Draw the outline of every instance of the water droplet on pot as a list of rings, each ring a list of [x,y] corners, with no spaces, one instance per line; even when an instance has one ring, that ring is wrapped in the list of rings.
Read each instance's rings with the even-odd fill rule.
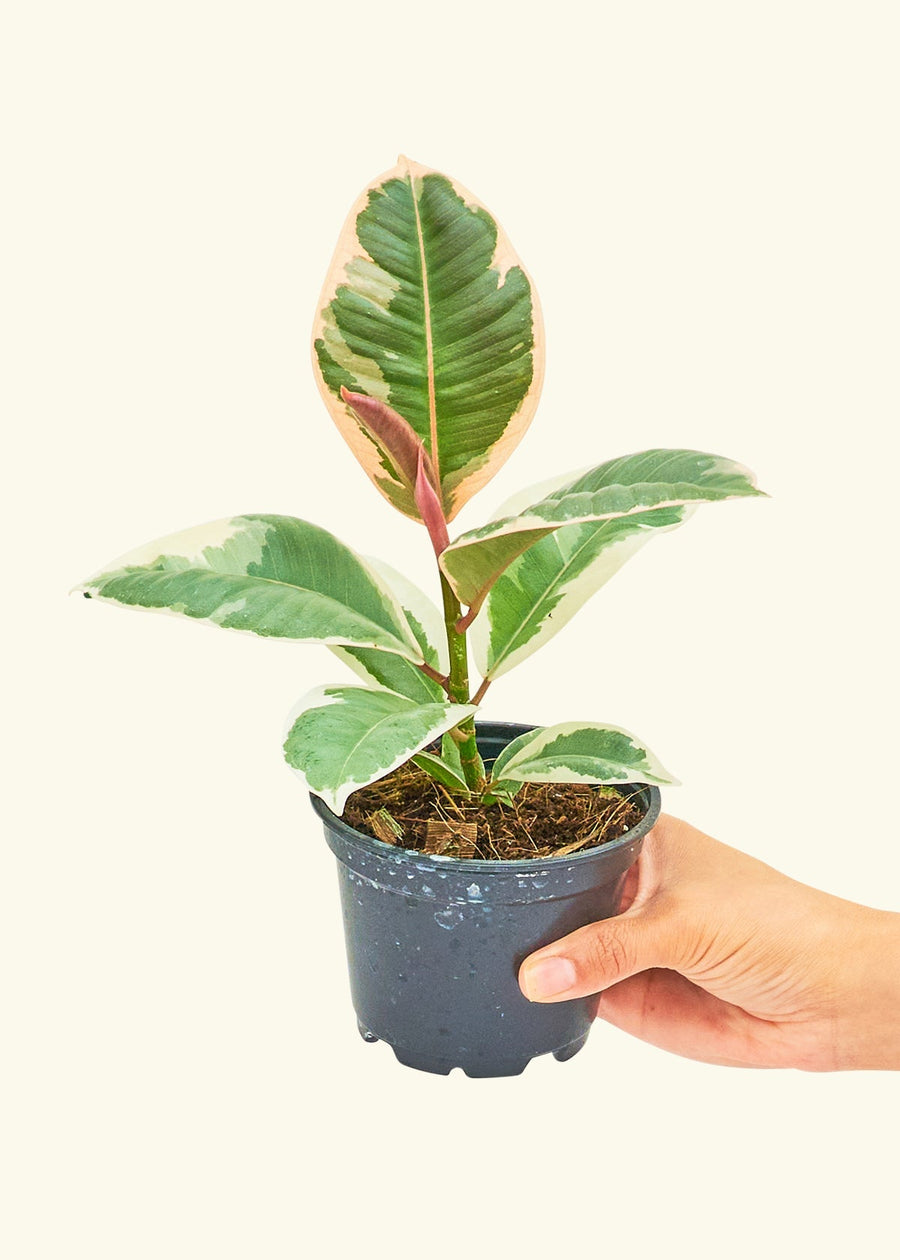
[[[448,930],[452,930],[463,920],[464,916],[462,912],[454,907],[443,911],[435,912],[434,917],[436,923],[442,928]]]

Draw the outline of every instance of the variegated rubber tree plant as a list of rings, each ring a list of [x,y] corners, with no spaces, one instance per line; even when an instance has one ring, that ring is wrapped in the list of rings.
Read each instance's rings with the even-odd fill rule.
[[[442,611],[406,578],[378,561],[362,558],[319,525],[280,515],[240,515],[165,538],[113,563],[81,588],[85,595],[131,606],[167,610],[226,628],[327,645],[361,677],[363,684],[320,687],[299,704],[285,743],[286,760],[338,814],[353,790],[376,781],[411,759],[449,790],[501,807],[527,782],[623,783],[672,781],[643,742],[619,728],[583,721],[537,729],[508,744],[487,775],[476,745],[474,716],[489,685],[549,640],[644,542],[682,522],[696,504],[758,494],[752,474],[727,458],[690,450],[654,449],[618,458],[532,489],[504,505],[490,523],[450,538],[449,525],[464,504],[492,477],[520,440],[535,411],[543,375],[543,334],[535,288],[493,217],[469,192],[443,175],[404,159],[369,185],[350,212],[327,276],[314,328],[314,369],[326,407],[372,483],[394,508],[425,528],[436,556]],[[468,632],[482,680],[470,682]]]

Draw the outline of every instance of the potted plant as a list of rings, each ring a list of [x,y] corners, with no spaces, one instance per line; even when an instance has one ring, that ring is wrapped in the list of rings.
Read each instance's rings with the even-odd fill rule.
[[[308,787],[338,862],[354,1003],[363,1037],[388,1040],[401,1062],[440,1073],[459,1065],[472,1076],[516,1074],[539,1052],[569,1058],[585,1041],[592,1016],[589,1001],[531,1006],[517,989],[516,970],[527,953],[577,927],[617,911],[623,880],[659,810],[658,784],[673,781],[642,740],[619,728],[584,719],[544,728],[475,723],[489,685],[551,638],[645,541],[680,524],[696,504],[759,494],[749,471],[724,457],[684,449],[643,450],[534,487],[504,505],[489,523],[450,538],[449,522],[509,456],[533,417],[543,376],[543,335],[535,288],[486,207],[452,179],[402,158],[396,167],[369,184],[350,212],[325,282],[312,335],[314,370],[325,405],[374,486],[395,509],[425,528],[436,558],[441,610],[405,577],[378,561],[364,559],[319,525],[280,515],[239,515],[165,538],[113,562],[80,588],[87,597],[175,613],[230,629],[327,645],[361,680],[322,687],[303,698],[290,718],[284,756]],[[482,680],[470,682],[468,633]]]

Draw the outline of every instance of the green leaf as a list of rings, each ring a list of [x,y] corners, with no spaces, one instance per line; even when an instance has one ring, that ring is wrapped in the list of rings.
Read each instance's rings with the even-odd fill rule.
[[[499,804],[509,807],[513,806],[515,794],[522,788],[523,784],[507,781],[502,784],[494,784],[491,790],[482,796],[482,805],[489,806],[495,804]]]
[[[460,746],[448,731],[442,738],[440,755],[424,753],[413,759],[420,766],[451,790],[470,792],[462,765]]]
[[[465,779],[462,763],[460,746],[450,733],[446,733],[442,738],[441,747],[441,757],[454,771],[459,778]]]
[[[365,561],[376,573],[385,588],[390,591],[401,607],[425,662],[433,668],[446,675],[450,669],[445,626],[441,614],[433,602],[414,583],[382,561],[366,556]],[[331,650],[352,669],[363,681],[395,692],[422,703],[445,700],[446,694],[441,686],[425,674],[412,662],[393,653],[372,649],[335,647]]]
[[[752,474],[740,465],[719,456],[688,450],[654,449],[610,461],[588,471],[515,516],[506,517],[459,536],[442,554],[439,562],[460,602],[474,610],[479,609],[494,582],[515,559],[535,543],[563,526],[610,520],[661,510],[671,510],[691,503],[712,502],[736,497],[761,495]]]
[[[674,506],[593,523],[564,526],[537,542],[515,559],[494,583],[472,627],[473,652],[480,674],[492,680],[509,671],[559,632],[592,595],[604,585],[649,539],[678,526],[692,509]]]
[[[524,782],[610,784],[629,782],[672,784],[677,783],[650,751],[628,732],[620,728],[593,723],[570,722],[533,730],[520,736],[505,747],[494,762],[489,792],[503,792]]]
[[[459,792],[468,795],[470,790],[463,776],[441,757],[433,753],[421,752],[412,758],[413,763],[425,771],[449,790]]]
[[[421,518],[397,449],[358,419],[341,395],[341,388],[386,403],[410,425],[429,453],[447,520],[496,472],[524,433],[535,409],[543,373],[543,337],[536,295],[507,239],[488,211],[466,190],[445,176],[401,157],[397,167],[376,179],[357,200],[344,227],[323,289],[313,335],[317,380],[328,409],[368,476],[395,507],[416,520]]]
[[[363,559],[322,528],[292,517],[272,515],[245,515],[215,522],[163,538],[117,560],[78,589],[88,596],[129,606],[172,612],[226,628],[251,632],[261,636],[380,649],[417,664],[424,657],[398,602],[374,571]]]
[[[330,686],[315,689],[298,704],[284,746],[285,759],[300,775],[310,790],[321,797],[336,814],[341,814],[351,792],[388,775],[440,735],[476,712],[474,706],[443,703],[419,704],[393,692],[356,687]]]

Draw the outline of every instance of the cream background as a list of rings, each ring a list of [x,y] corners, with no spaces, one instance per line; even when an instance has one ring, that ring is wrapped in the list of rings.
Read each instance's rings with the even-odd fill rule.
[[[5,521],[4,851],[1,883],[3,1251],[9,1260],[366,1257],[692,1253],[695,1257],[891,1255],[895,1247],[897,1078],[722,1070],[674,1058],[601,1025],[572,1064],[536,1061],[520,1079],[484,1083],[412,1073],[357,1038],[349,1004],[332,858],[279,747],[284,716],[305,689],[345,675],[325,652],[87,604],[65,592],[112,556],[172,530],[247,510],[298,513],[429,582],[425,540],[374,494],[322,408],[308,364],[307,333],[337,233],[358,190],[402,152],[460,178],[498,215],[539,286],[548,334],[547,380],[536,423],[506,467],[460,516],[460,529],[477,523],[520,486],[646,445],[696,445],[753,466],[772,501],[713,506],[643,551],[554,643],[491,689],[485,715],[525,720],[605,719],[640,732],[686,785],[666,794],[666,808],[801,879],[861,901],[900,909],[900,865],[892,787],[898,755],[896,638],[898,242],[898,11],[892,3],[489,4],[79,3],[32,2],[7,9],[2,48]]]

